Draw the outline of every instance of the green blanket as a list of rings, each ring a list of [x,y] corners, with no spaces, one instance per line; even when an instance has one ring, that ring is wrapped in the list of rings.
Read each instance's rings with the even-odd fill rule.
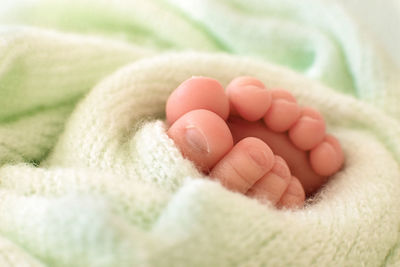
[[[400,117],[400,73],[351,18],[334,1],[256,0],[230,0],[74,1],[49,1],[22,1],[16,9],[1,18],[0,35],[0,266],[398,266],[400,262]],[[189,161],[185,160],[165,133],[164,110],[167,97],[178,84],[193,75],[211,76],[225,85],[237,75],[250,75],[259,78],[269,87],[285,88],[293,92],[301,104],[318,108],[327,120],[329,131],[340,139],[346,156],[345,166],[301,211],[279,210],[225,189],[220,185],[203,177]]]

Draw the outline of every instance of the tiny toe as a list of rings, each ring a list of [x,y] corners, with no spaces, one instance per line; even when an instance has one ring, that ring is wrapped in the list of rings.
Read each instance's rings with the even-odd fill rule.
[[[226,120],[229,114],[229,101],[221,84],[215,79],[204,77],[193,77],[185,81],[174,90],[168,99],[166,107],[166,114],[167,120],[170,125],[183,115],[192,110],[203,109],[211,111],[219,115],[222,119]]]
[[[262,177],[272,169],[274,162],[274,156],[269,146],[258,138],[251,137],[247,137],[236,144],[231,151],[222,158],[215,166],[210,173],[210,176],[220,181],[222,185],[231,190],[237,192],[245,193]]]
[[[271,202],[274,206],[280,200],[283,194],[286,190],[291,179],[291,174],[288,166],[284,160],[280,156],[275,156],[275,162],[270,172],[269,172],[260,179],[250,188],[246,194],[248,196],[254,198],[258,200],[262,203]]]
[[[207,110],[195,110],[187,113],[174,122],[167,132],[170,138],[174,140],[175,143],[185,157],[194,162],[199,169],[204,172],[208,172],[233,146],[233,141],[231,133],[225,121],[220,118],[217,114]]]
[[[278,207],[292,209],[299,208],[303,207],[305,199],[305,193],[300,181],[295,177],[293,175],[286,190],[283,194],[277,205]]]
[[[227,87],[227,92],[228,96],[232,109],[230,110],[235,111],[232,115],[239,114],[243,118],[249,121],[256,121],[260,119],[264,116],[266,112],[269,108],[271,103],[271,93],[265,89],[265,86],[258,80],[254,78],[250,77],[238,77],[231,82]]]
[[[266,113],[264,117],[264,121],[267,127],[273,131],[278,132],[282,132],[286,131],[296,122],[300,115],[301,109],[297,104],[295,98],[288,92],[284,90],[273,90],[272,93],[273,99],[270,107]]]
[[[297,147],[302,150],[309,150],[317,146],[321,142],[322,142],[325,136],[325,123],[321,114],[317,111],[308,107],[302,109],[302,115],[295,124],[290,128],[289,132],[289,136],[293,144]]]
[[[340,144],[338,140],[334,137],[330,135],[326,135],[324,141],[311,150],[309,155],[310,161],[312,168],[317,174],[324,176],[328,176],[332,175],[338,171],[342,167],[344,160],[343,152]]]

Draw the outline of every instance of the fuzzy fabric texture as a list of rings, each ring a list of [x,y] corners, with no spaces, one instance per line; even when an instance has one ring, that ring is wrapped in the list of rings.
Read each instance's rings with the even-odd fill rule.
[[[369,40],[346,13],[332,1],[253,0],[247,1],[200,0],[136,1],[30,1],[3,19],[0,36],[0,266],[398,266],[400,262],[400,122],[400,93],[399,72]],[[185,160],[165,133],[164,110],[167,97],[181,82],[192,76],[209,76],[218,80],[224,85],[239,75],[250,75],[261,79],[268,88],[284,88],[293,92],[301,104],[315,107],[324,115],[330,132],[340,138],[346,157],[345,167],[300,211],[280,210],[227,190],[200,174],[190,161]]]

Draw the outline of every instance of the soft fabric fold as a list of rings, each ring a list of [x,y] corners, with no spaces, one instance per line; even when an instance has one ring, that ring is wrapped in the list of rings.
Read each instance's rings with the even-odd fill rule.
[[[334,1],[255,1],[118,1],[114,3],[86,1],[36,1],[8,17],[8,21],[30,24],[30,26],[1,26],[0,35],[0,266],[255,266],[395,266],[400,264],[400,140],[398,71]],[[302,210],[279,210],[230,191],[199,173],[193,164],[182,157],[178,149],[165,133],[164,110],[167,97],[182,81],[193,76],[210,76],[225,85],[240,74],[257,77],[269,88],[284,88],[292,92],[301,104],[317,108],[326,119],[329,131],[339,138],[346,156],[345,165]]]

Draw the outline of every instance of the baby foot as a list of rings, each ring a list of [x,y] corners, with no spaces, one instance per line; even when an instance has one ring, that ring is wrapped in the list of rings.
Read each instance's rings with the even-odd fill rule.
[[[327,176],[339,170],[343,162],[343,158],[340,146],[336,139],[325,134],[325,124],[319,113],[309,108],[300,108],[293,97],[287,92],[282,90],[268,91],[261,82],[253,78],[241,77],[234,80],[227,88],[227,94],[216,80],[203,77],[196,77],[183,82],[169,97],[166,109],[167,119],[170,126],[168,133],[186,157],[194,162],[200,170],[219,180],[224,186],[233,191],[237,191],[260,200],[272,202],[275,206],[293,208],[304,204],[305,192],[312,193],[325,182]]]
[[[309,107],[301,107],[297,104],[296,100],[288,91],[282,90],[274,90],[268,91],[271,95],[271,104],[267,103],[268,107],[266,113],[252,120],[259,120],[252,123],[249,117],[245,115],[246,107],[251,105],[248,100],[245,105],[241,100],[246,92],[242,88],[252,86],[256,83],[259,89],[266,90],[261,82],[253,78],[245,77],[239,77],[232,81],[227,87],[227,92],[231,105],[231,112],[239,114],[240,117],[231,116],[227,121],[235,142],[249,136],[257,137],[267,143],[274,153],[282,157],[287,163],[293,175],[298,177],[307,195],[314,193],[327,181],[328,177],[337,172],[342,166],[344,159],[341,147],[336,138],[330,135],[325,133],[325,123],[321,114],[317,111]]]

